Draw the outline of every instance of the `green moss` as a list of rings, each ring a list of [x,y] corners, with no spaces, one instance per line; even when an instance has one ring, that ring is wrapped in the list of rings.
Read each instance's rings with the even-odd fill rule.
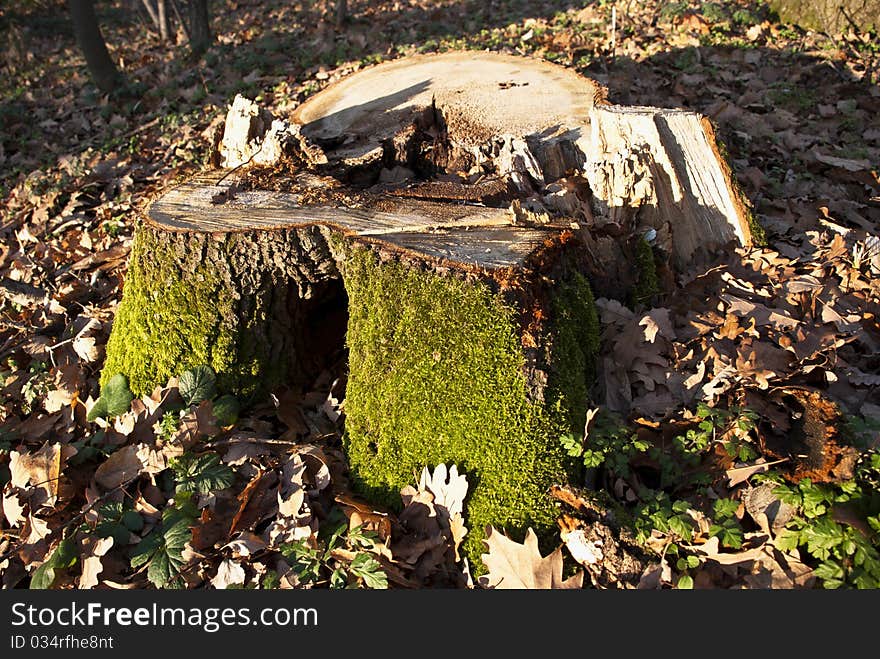
[[[264,285],[262,277],[244,285],[233,271],[232,261],[240,261],[253,249],[253,242],[234,233],[221,242],[199,235],[160,236],[150,227],[139,227],[130,256],[122,300],[116,313],[101,377],[102,386],[118,372],[127,375],[134,394],[142,396],[193,366],[208,365],[216,372],[220,392],[233,392],[247,398],[285,379],[290,361],[287,357],[288,344],[270,334],[275,309],[289,306],[287,283],[255,256],[250,262],[255,270],[264,271],[271,284]]]
[[[600,342],[600,326],[591,288],[587,280],[580,273],[575,273],[571,280],[560,287],[552,301],[552,317],[547,342],[550,347],[549,363],[552,367],[548,383],[549,399],[558,403],[570,421],[572,430],[582,430],[584,421],[583,413],[590,403],[589,389],[596,376],[596,359]]]
[[[107,347],[107,356],[101,378],[102,386],[118,372],[128,376],[131,389],[136,395],[144,394],[186,369],[201,364],[209,365],[219,374],[228,374],[235,366],[235,326],[232,320],[232,296],[216,272],[207,267],[198,267],[184,279],[179,260],[171,244],[156,239],[152,231],[139,229],[132,248],[122,301],[115,316],[114,325]]]
[[[630,307],[634,307],[644,304],[648,304],[652,298],[660,292],[659,280],[653,250],[651,246],[644,237],[639,237],[635,244],[635,261],[637,269],[637,279],[630,291],[629,296]]]
[[[471,487],[465,513],[469,531],[464,550],[477,570],[487,523],[521,536],[529,525],[546,534],[553,529],[557,512],[547,493],[550,484],[566,480],[569,464],[558,438],[572,422],[572,404],[584,405],[585,389],[580,389],[562,404],[544,405],[528,398],[517,313],[485,284],[438,277],[393,263],[380,263],[368,250],[354,249],[342,271],[349,298],[348,344],[350,369],[346,402],[346,448],[355,483],[365,494],[393,506],[399,505],[399,489],[415,481],[421,467],[455,463],[468,477]],[[597,332],[591,295],[582,301],[574,298],[590,289],[582,278],[557,299],[558,309],[566,309],[555,322],[560,341],[555,345],[552,369],[560,389],[583,377],[594,346],[579,350],[574,344],[586,335],[574,325],[588,318],[585,332]]]

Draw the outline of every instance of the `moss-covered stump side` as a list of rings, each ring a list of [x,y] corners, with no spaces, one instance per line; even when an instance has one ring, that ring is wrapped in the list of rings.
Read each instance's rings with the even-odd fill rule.
[[[137,229],[124,286],[123,298],[116,314],[101,378],[102,385],[117,373],[125,374],[135,395],[145,394],[190,367],[204,363],[216,370],[220,389],[245,396],[297,378],[303,364],[301,318],[317,285],[339,276],[323,229],[317,226],[275,231],[250,231],[217,235],[165,231],[143,224]]]
[[[557,307],[549,324],[558,345],[547,349],[549,378],[546,403],[529,396],[521,312],[489,283],[458,278],[379,259],[371,250],[355,246],[341,269],[349,298],[349,376],[346,400],[346,448],[355,483],[369,497],[399,506],[399,489],[414,480],[423,466],[456,463],[472,484],[465,514],[470,531],[464,547],[473,565],[478,566],[486,524],[521,534],[529,525],[545,533],[553,529],[557,513],[547,493],[551,484],[566,481],[570,467],[558,437],[574,424],[582,423],[586,394],[584,385],[570,387],[590,373],[599,329],[586,280],[578,278],[546,306]]]

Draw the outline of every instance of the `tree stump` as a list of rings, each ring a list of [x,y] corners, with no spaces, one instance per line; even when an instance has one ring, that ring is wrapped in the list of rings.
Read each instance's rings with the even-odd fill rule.
[[[209,363],[218,374],[220,388],[244,396],[259,396],[276,385],[307,386],[331,351],[348,348],[345,445],[355,483],[369,497],[392,504],[422,466],[455,462],[473,484],[466,511],[471,529],[465,550],[476,561],[486,524],[514,531],[554,528],[555,512],[547,491],[572,473],[558,436],[582,429],[594,381],[600,333],[592,295],[611,296],[637,305],[655,290],[659,272],[676,273],[734,243],[750,243],[749,214],[705,120],[691,112],[610,106],[601,87],[571,71],[543,61],[486,53],[458,53],[407,58],[367,69],[328,87],[301,105],[289,120],[276,118],[239,96],[231,106],[219,144],[217,169],[203,173],[154,201],[137,230],[122,299],[107,349],[103,380],[124,372],[134,393],[144,393],[190,366]]]
[[[864,33],[874,30],[880,30],[880,1],[876,0],[771,0],[770,7],[779,14],[781,20],[798,24],[804,27],[834,34],[846,33],[854,28]]]

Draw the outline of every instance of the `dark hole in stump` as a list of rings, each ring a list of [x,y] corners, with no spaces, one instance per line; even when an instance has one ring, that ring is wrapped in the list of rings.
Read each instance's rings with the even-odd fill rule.
[[[344,399],[349,353],[346,341],[348,318],[348,296],[341,279],[328,279],[314,285],[311,296],[297,301],[296,315],[303,321],[295,338],[295,352],[297,359],[297,371],[292,379],[304,389],[304,393],[315,391],[331,393],[339,400]]]

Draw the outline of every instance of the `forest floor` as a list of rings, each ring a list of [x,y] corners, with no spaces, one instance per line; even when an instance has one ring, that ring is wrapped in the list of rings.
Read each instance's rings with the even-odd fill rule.
[[[95,91],[75,43],[63,1],[20,1],[0,7],[0,27],[7,38],[0,79],[0,481],[0,573],[5,588],[280,587],[478,587],[499,582],[550,586],[749,588],[880,587],[880,321],[880,235],[880,41],[877,34],[826,35],[779,23],[763,3],[496,1],[350,0],[348,24],[335,27],[331,3],[233,0],[210,2],[216,41],[200,59],[189,57],[186,44],[164,44],[132,5],[116,1],[98,6],[104,37],[128,84],[111,98]],[[560,438],[593,472],[592,489],[560,487],[559,550],[544,558],[533,544],[492,532],[482,567],[458,560],[466,479],[440,465],[415,476],[400,514],[375,509],[349,493],[341,438],[345,407],[336,372],[327,372],[304,397],[283,392],[238,416],[233,402],[216,398],[209,371],[195,368],[144,399],[129,399],[124,383],[102,394],[117,416],[92,420],[104,349],[123,287],[126,259],[139,212],[157,193],[207,165],[213,134],[237,92],[282,115],[334,80],[376,62],[416,53],[470,48],[525,54],[558,62],[608,86],[611,103],[691,108],[712,118],[766,236],[765,245],[739,250],[712,269],[687,273],[668,291],[638,309],[599,299],[605,358],[594,391],[597,410],[580,438]]]

